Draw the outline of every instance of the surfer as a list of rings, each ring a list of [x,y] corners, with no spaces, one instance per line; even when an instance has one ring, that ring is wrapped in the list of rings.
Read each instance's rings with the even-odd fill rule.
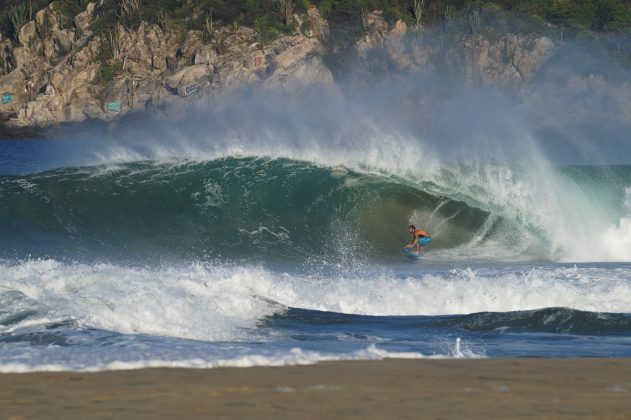
[[[408,230],[413,236],[413,241],[405,246],[405,248],[411,248],[416,247],[416,253],[420,255],[421,252],[425,252],[422,245],[427,245],[432,239],[430,234],[424,230],[418,229],[413,225],[409,225]]]

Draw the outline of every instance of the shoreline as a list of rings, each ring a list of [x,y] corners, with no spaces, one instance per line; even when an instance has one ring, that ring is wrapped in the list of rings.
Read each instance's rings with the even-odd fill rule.
[[[178,416],[182,418],[339,418],[465,418],[470,419],[526,417],[531,418],[596,418],[631,419],[631,359],[547,359],[519,358],[515,359],[390,359],[378,361],[334,361],[302,366],[198,369],[163,368],[87,373],[60,372],[0,373],[0,405],[3,418],[138,418],[169,419]]]
[[[70,121],[46,125],[8,126],[0,122],[0,141],[19,141],[42,140],[77,139],[92,138],[97,138],[104,133],[108,133],[127,123],[135,121],[146,117],[149,122],[152,117],[166,122],[166,119],[160,119],[156,116],[148,112],[137,111],[125,115],[113,120],[88,119],[74,122]]]

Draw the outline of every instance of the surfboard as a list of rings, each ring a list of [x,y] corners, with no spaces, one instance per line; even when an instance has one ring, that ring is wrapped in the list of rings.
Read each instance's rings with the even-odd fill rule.
[[[418,254],[414,251],[411,250],[407,248],[403,248],[402,251],[409,256],[412,257],[419,259],[422,258],[423,255],[422,254]]]

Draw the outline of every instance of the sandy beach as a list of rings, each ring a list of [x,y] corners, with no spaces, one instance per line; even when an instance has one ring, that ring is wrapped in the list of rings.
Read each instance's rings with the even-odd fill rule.
[[[631,419],[631,359],[490,359],[486,360],[400,360],[332,362],[309,366],[207,369],[150,369],[93,373],[37,373],[0,375],[0,411],[3,419],[62,418],[150,418],[154,419],[191,418],[457,418],[466,419],[515,418],[576,418]]]

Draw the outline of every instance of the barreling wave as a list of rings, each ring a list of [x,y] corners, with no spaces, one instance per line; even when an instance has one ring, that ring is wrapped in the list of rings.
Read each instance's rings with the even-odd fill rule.
[[[410,223],[419,224],[434,234],[432,248],[436,258],[550,258],[556,239],[544,221],[529,209],[521,209],[510,196],[497,199],[501,186],[488,184],[482,179],[465,187],[460,177],[476,178],[466,171],[455,172],[443,169],[431,179],[408,179],[385,173],[354,170],[342,167],[327,167],[301,161],[252,157],[228,157],[202,162],[181,161],[176,163],[137,162],[104,167],[67,168],[23,176],[0,177],[0,242],[3,258],[46,257],[107,259],[168,258],[201,258],[274,259],[303,261],[314,258],[389,259],[400,258],[399,247],[407,239],[406,226]],[[572,175],[576,178],[585,177],[592,183],[596,177],[583,170]],[[591,187],[602,194],[599,184]]]

